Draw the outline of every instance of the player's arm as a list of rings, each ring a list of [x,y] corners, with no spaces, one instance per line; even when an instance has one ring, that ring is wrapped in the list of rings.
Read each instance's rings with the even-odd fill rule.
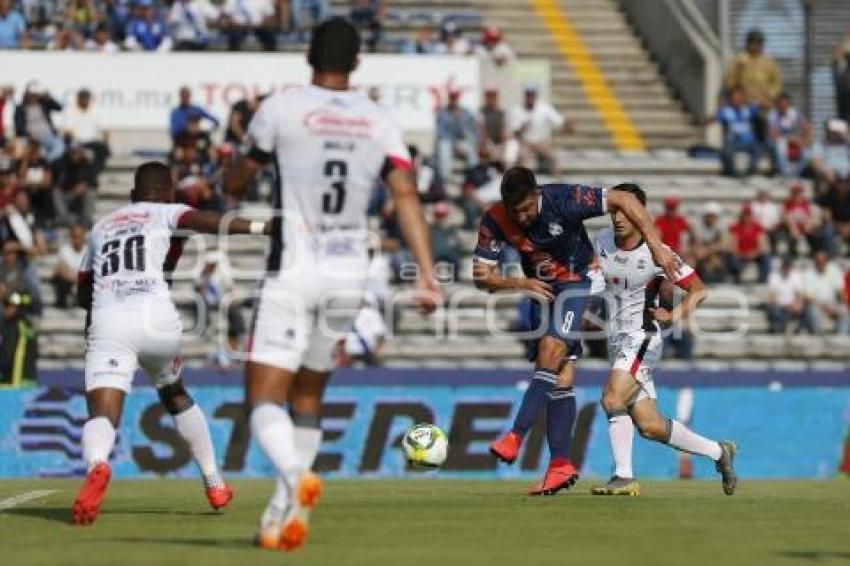
[[[517,291],[542,297],[549,301],[554,301],[555,297],[550,285],[537,279],[522,277],[505,277],[500,272],[498,263],[491,263],[475,259],[473,263],[473,279],[476,287],[491,293],[506,291]]]
[[[662,308],[651,308],[650,311],[655,319],[664,324],[675,324],[683,320],[688,320],[690,316],[706,298],[706,286],[694,271],[680,279],[675,283],[687,293],[679,304],[670,310]]]
[[[633,194],[625,191],[609,190],[606,194],[606,206],[608,211],[620,210],[638,230],[651,251],[654,261],[664,272],[669,279],[674,281],[678,279],[677,274],[678,263],[674,254],[662,241],[652,218],[647,210]]]
[[[79,271],[77,277],[77,305],[87,311],[91,310],[93,291],[93,273],[90,271]]]
[[[416,287],[419,292],[416,299],[419,305],[420,310],[427,313],[434,311],[441,297],[439,285],[434,275],[434,265],[430,242],[429,233],[420,204],[418,193],[410,172],[404,168],[394,167],[385,176],[386,183],[391,193],[402,234],[407,245],[410,250],[419,269]]]
[[[237,158],[225,167],[223,174],[224,189],[225,193],[238,198],[243,198],[259,171],[272,161],[273,156],[254,147],[249,151],[247,155]]]
[[[215,212],[189,209],[179,217],[176,226],[179,229],[208,234],[219,234],[223,233],[231,235],[241,234],[264,235],[271,234],[272,221],[264,221],[249,220],[242,218],[229,218]]]

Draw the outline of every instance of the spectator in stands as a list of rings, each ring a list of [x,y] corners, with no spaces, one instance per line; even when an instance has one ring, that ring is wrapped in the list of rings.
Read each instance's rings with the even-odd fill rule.
[[[3,245],[4,253],[16,253],[15,269],[7,272],[5,282],[8,286],[11,282],[9,278],[15,278],[17,282],[8,288],[13,288],[22,285],[27,289],[31,297],[37,298],[40,306],[40,292],[38,266],[39,258],[45,255],[47,251],[47,245],[43,233],[37,228],[34,215],[30,212],[28,195],[23,191],[18,191],[15,195],[12,203],[6,206],[4,210],[0,211],[0,241]],[[12,266],[10,261],[6,266]]]
[[[504,153],[505,145],[508,139],[508,131],[505,111],[501,107],[499,103],[499,91],[494,87],[488,87],[485,92],[484,104],[480,111],[481,125],[481,152],[493,160],[500,161],[504,160]]]
[[[310,19],[311,26],[314,26],[328,18],[330,13],[330,5],[329,0],[289,0],[290,22],[292,29],[299,33],[308,28],[304,23],[304,16],[306,12]]]
[[[472,47],[469,41],[464,38],[460,29],[456,22],[449,20],[442,24],[440,32],[440,39],[436,47],[436,53],[443,55],[457,55],[464,56],[469,55],[472,51]]]
[[[65,145],[53,124],[53,114],[62,110],[62,106],[54,99],[38,81],[32,81],[27,85],[22,103],[16,107],[14,116],[16,136],[35,140],[43,147],[47,161],[52,163],[62,157],[65,149]]]
[[[211,38],[211,34],[208,25],[218,20],[220,16],[219,10],[207,0],[175,0],[172,5],[167,17],[170,36],[173,42],[175,51],[202,51],[206,49]]]
[[[836,105],[838,116],[841,120],[850,123],[850,29],[848,29],[842,41],[836,47],[832,63]]]
[[[369,366],[378,366],[382,364],[384,355],[383,351],[388,332],[385,322],[373,297],[368,294],[358,313],[353,326],[343,342],[338,364],[342,367],[347,367],[359,363]]]
[[[461,274],[461,260],[463,256],[462,246],[456,229],[448,225],[446,221],[450,211],[448,203],[444,202],[439,202],[434,205],[433,216],[433,221],[429,227],[431,243],[435,264],[438,265],[444,262],[448,263],[450,270],[446,278],[444,270],[438,268],[437,273],[441,280],[457,281]]]
[[[239,51],[248,34],[253,33],[264,51],[274,51],[277,43],[277,26],[275,6],[272,0],[226,0],[222,11],[221,28],[228,41],[228,47],[230,51]]]
[[[430,26],[425,25],[418,29],[414,36],[414,38],[405,45],[402,50],[404,53],[411,54],[429,55],[437,53],[438,48],[437,44],[434,40],[434,32]]]
[[[238,146],[246,141],[246,137],[248,125],[256,112],[265,96],[259,96],[255,93],[249,93],[245,98],[237,102],[232,106],[225,135],[225,141]]]
[[[46,50],[51,51],[56,51],[69,52],[83,50],[85,43],[84,36],[71,27],[59,27],[54,35],[46,45]]]
[[[480,74],[482,83],[487,88],[495,88],[501,99],[508,107],[512,107],[517,101],[517,92],[515,76],[515,65],[516,55],[509,43],[505,39],[500,28],[493,26],[487,26],[482,30],[481,39],[481,44],[476,46],[474,52],[479,58],[481,65]]]
[[[776,165],[777,172],[787,177],[798,177],[808,165],[811,158],[812,129],[809,123],[798,109],[792,105],[790,95],[782,93],[777,99],[775,108],[770,111],[767,119],[771,149],[774,153],[773,161]]]
[[[69,240],[61,245],[58,252],[58,259],[55,272],[52,280],[55,293],[55,307],[61,309],[67,309],[75,306],[77,277],[85,250],[86,238],[86,229],[79,225],[72,225],[69,232]]]
[[[96,8],[93,0],[71,0],[66,3],[66,11],[64,17],[64,23],[66,27],[76,33],[81,40],[86,37],[90,36],[96,24],[102,17]]]
[[[92,226],[95,201],[96,176],[94,165],[88,157],[84,148],[79,143],[70,147],[59,164],[57,179],[57,185],[53,191],[54,199],[54,208],[56,212],[56,225],[61,226],[70,226],[74,224],[80,224],[88,228]]]
[[[762,31],[758,29],[751,29],[746,35],[746,46],[744,51],[736,55],[727,72],[726,83],[729,89],[742,88],[745,102],[767,109],[772,106],[773,102],[783,89],[782,80],[778,64],[774,59],[764,54],[765,37]]]
[[[0,0],[0,50],[7,49],[25,49],[29,47],[30,43],[29,36],[27,30],[27,24],[22,14],[13,8],[12,0]]]
[[[719,109],[713,119],[722,125],[723,131],[723,145],[721,149],[721,161],[723,174],[729,176],[741,176],[745,175],[736,166],[736,156],[741,153],[747,154],[749,163],[746,175],[751,175],[756,172],[760,156],[763,150],[757,138],[756,127],[759,111],[758,107],[747,102],[743,88],[739,87],[733,87],[729,94],[727,104]]]
[[[816,188],[816,193],[820,193],[833,184],[850,179],[850,136],[848,130],[848,123],[838,119],[831,119],[826,122],[824,141],[815,145],[812,163],[817,183]]]
[[[0,152],[0,210],[4,209],[7,205],[11,204],[19,188],[18,182],[16,176],[16,168],[12,157],[4,150]]]
[[[98,113],[93,104],[93,97],[90,90],[83,88],[77,92],[75,104],[65,110],[62,120],[62,130],[66,143],[77,143],[92,152],[92,160],[95,170],[95,174],[99,175],[104,169],[106,161],[111,154],[109,146],[109,133],[104,129]]]
[[[409,145],[408,149],[411,156],[412,164],[411,174],[417,187],[421,203],[432,203],[445,200],[447,195],[442,177],[439,173],[435,159],[429,156],[422,155],[417,145]]]
[[[742,283],[742,273],[746,264],[755,263],[758,271],[757,282],[763,284],[767,282],[770,266],[769,246],[765,230],[754,220],[752,205],[744,202],[737,222],[730,227],[731,238],[729,260],[729,270],[736,284]]]
[[[687,235],[689,243],[694,241],[694,235],[690,225],[686,218],[679,211],[680,199],[675,196],[671,195],[664,198],[664,213],[655,219],[655,224],[660,233],[662,241],[676,253],[684,253],[685,247],[685,243],[682,238]]]
[[[475,230],[482,213],[491,205],[501,200],[500,187],[501,179],[505,169],[502,162],[491,159],[482,152],[480,161],[475,167],[467,168],[464,172],[464,179],[461,187],[462,193],[462,205],[464,213],[464,219],[463,230]]]
[[[452,162],[455,157],[464,159],[467,167],[472,167],[476,165],[478,160],[478,124],[473,114],[468,110],[460,105],[461,90],[451,89],[448,94],[448,104],[437,113],[436,122],[436,146],[435,150],[438,160],[438,170],[444,179],[448,179],[452,171]]]
[[[728,261],[726,257],[728,253],[726,244],[728,231],[721,223],[722,207],[717,201],[709,201],[703,206],[701,220],[694,230],[694,237],[692,249],[692,256],[701,279],[707,283],[721,283],[726,279]]]
[[[125,34],[124,47],[131,51],[163,52],[171,50],[172,42],[167,33],[167,26],[158,13],[154,0],[135,0],[132,17],[128,21]]]
[[[821,334],[825,332],[825,320],[835,320],[835,330],[837,334],[848,334],[847,306],[844,300],[844,276],[837,264],[831,260],[825,250],[818,250],[814,255],[813,265],[803,273],[803,285],[806,302],[806,308],[805,315],[807,319],[806,325],[813,330],[815,334]]]
[[[806,241],[811,252],[821,244],[818,224],[815,216],[813,207],[804,194],[804,188],[800,183],[796,183],[790,187],[790,193],[784,204],[784,214],[779,233],[780,237],[787,240],[789,253],[794,257],[798,257],[798,241],[803,237]]]
[[[123,43],[126,33],[127,24],[130,18],[130,14],[128,10],[128,2],[125,0],[101,0],[102,4],[101,12],[103,15],[102,23],[109,29],[109,39],[119,43]]]
[[[777,244],[780,238],[780,226],[782,219],[782,211],[778,204],[774,203],[771,199],[770,193],[763,189],[758,191],[756,198],[751,204],[754,219],[764,230],[767,236],[770,246],[771,254],[776,254]]]
[[[6,125],[5,118],[7,106],[11,106],[14,102],[14,86],[10,85],[0,85],[0,149],[6,146]]]
[[[508,118],[508,129],[512,138],[505,152],[505,158],[508,165],[517,164],[533,168],[531,161],[536,160],[538,164],[537,170],[553,175],[557,173],[557,162],[553,142],[553,133],[558,130],[570,132],[572,127],[549,101],[540,100],[538,88],[533,86],[527,86],[524,91],[523,103],[512,108]]]
[[[768,300],[766,304],[766,310],[769,329],[770,334],[784,334],[790,322],[798,321],[797,331],[799,332],[799,325],[805,323],[803,315],[805,308],[805,300],[803,292],[803,281],[801,273],[794,266],[793,260],[789,255],[782,258],[780,269],[771,271],[768,281]]]
[[[205,330],[207,335],[211,335],[211,322],[213,318],[225,314],[227,323],[226,330],[227,342],[226,346],[216,342],[218,348],[214,355],[217,366],[228,367],[231,363],[231,353],[240,351],[240,343],[246,331],[246,325],[242,314],[240,301],[236,300],[234,282],[229,266],[220,251],[214,250],[207,252],[199,270],[194,277],[194,291],[203,302],[204,308],[202,313],[196,313],[199,318],[197,322]],[[225,313],[220,313],[220,309],[224,309]]]
[[[489,61],[498,66],[504,66],[508,65],[514,61],[516,57],[514,50],[504,38],[500,28],[493,26],[487,26],[482,31],[481,44],[475,47],[475,54]]]
[[[27,141],[27,147],[23,151],[18,164],[18,180],[20,185],[29,195],[36,222],[39,227],[51,226],[55,216],[53,204],[53,184],[54,176],[53,171],[44,157],[40,145],[32,141]]]
[[[213,129],[218,128],[220,120],[200,106],[192,104],[192,94],[189,87],[183,85],[179,92],[179,104],[171,111],[170,118],[170,133],[173,141],[176,141],[179,137],[185,133],[191,120],[196,120],[205,119],[212,123]]]
[[[86,40],[84,44],[84,50],[92,52],[97,52],[107,54],[111,54],[119,52],[120,48],[112,39],[112,35],[108,24],[102,22],[97,25],[91,38]]]
[[[824,193],[816,201],[821,207],[823,220],[822,233],[824,246],[829,254],[834,254],[838,252],[838,247],[841,242],[850,245],[850,179],[843,179],[830,184]],[[850,255],[850,247],[847,254]]]
[[[349,18],[352,22],[360,31],[368,51],[375,52],[380,41],[383,29],[383,23],[386,14],[384,0],[353,0]]]

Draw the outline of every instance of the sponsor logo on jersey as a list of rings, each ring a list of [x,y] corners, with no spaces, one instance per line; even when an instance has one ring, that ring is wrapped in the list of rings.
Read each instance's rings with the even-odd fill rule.
[[[637,265],[637,269],[640,270],[645,270],[646,268],[646,263],[647,263],[645,258],[642,258],[638,260]]]
[[[620,264],[624,265],[628,263],[628,257],[623,257],[615,254],[614,258],[614,262]]]
[[[372,129],[373,123],[369,119],[361,117],[356,118],[342,115],[333,109],[327,108],[320,108],[304,115],[303,126],[313,135],[328,135],[371,139],[372,135]]]

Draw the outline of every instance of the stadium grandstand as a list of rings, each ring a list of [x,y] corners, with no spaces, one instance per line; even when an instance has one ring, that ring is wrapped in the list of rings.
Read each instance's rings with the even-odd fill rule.
[[[377,2],[302,2],[302,14],[291,13],[300,3],[269,2],[262,29],[274,35],[274,50],[303,52],[312,16],[345,14],[362,23],[368,51],[422,58],[450,54],[482,61],[481,96],[459,100],[481,124],[485,115],[467,104],[496,89],[505,133],[490,149],[511,153],[511,105],[522,106],[525,89],[552,103],[565,128],[551,128],[551,162],[538,153],[543,178],[606,186],[628,179],[646,187],[660,225],[687,259],[704,258],[710,230],[702,224],[708,212],[718,213],[722,233],[738,221],[742,209],[752,210],[763,226],[768,248],[741,252],[730,232],[722,234],[722,250],[709,254],[711,291],[692,328],[682,333],[688,345],[671,349],[670,364],[843,364],[850,349],[845,315],[798,317],[783,325],[771,324],[768,314],[776,298],[766,279],[793,250],[793,270],[805,274],[815,245],[830,250],[829,271],[847,272],[847,213],[829,209],[849,205],[846,198],[830,205],[830,167],[846,170],[847,155],[823,159],[828,136],[848,138],[846,122],[840,122],[833,80],[847,44],[841,17],[843,2],[784,2],[767,21],[757,17],[759,2],[689,2],[659,15],[635,2],[567,0],[560,1],[441,2],[424,0]],[[125,202],[133,167],[151,155],[171,160],[187,200],[223,210],[233,206],[220,192],[219,167],[240,147],[229,123],[233,115],[220,115],[193,149],[167,127],[169,115],[162,113],[162,128],[99,125],[108,136],[111,156],[89,138],[91,122],[73,111],[77,99],[68,92],[50,93],[51,77],[4,76],[5,191],[29,193],[33,231],[45,236],[45,244],[19,254],[25,272],[37,276],[40,308],[27,315],[37,332],[39,368],[78,367],[82,364],[84,312],[57,295],[55,280],[72,217],[54,207],[70,189],[77,176],[92,174],[82,183],[91,195],[96,219]],[[425,320],[403,301],[385,300],[394,306],[381,363],[391,367],[523,367],[522,345],[510,332],[517,320],[517,300],[499,300],[491,312],[489,298],[471,287],[470,253],[475,243],[474,214],[494,170],[470,159],[441,160],[432,132],[412,131],[424,167],[440,178],[439,187],[421,187],[430,215],[440,215],[440,241],[459,273],[445,288],[454,311]],[[115,50],[170,51],[178,58],[185,51],[263,50],[262,37],[249,36],[239,45],[230,42],[234,3],[135,1],[131,2],[33,2],[3,2],[5,10],[23,15],[24,30],[2,36],[21,50],[53,52],[53,61],[72,60],[77,51],[97,51],[106,27]],[[723,133],[737,124],[718,125],[735,70],[750,33],[760,33],[766,60],[776,63],[780,79],[770,96],[789,95],[793,112],[805,121],[801,158],[783,171],[771,153],[789,149],[768,121],[775,100],[763,101],[753,136],[764,149],[753,172],[742,164],[722,175]],[[229,292],[242,306],[241,319],[248,319],[254,279],[249,268],[263,268],[263,244],[238,240],[236,253],[222,259],[236,269]],[[46,111],[56,139],[39,144],[25,131],[26,97],[47,100],[63,93],[63,110]],[[220,317],[210,317],[186,344],[184,355],[190,364],[214,363],[230,356],[213,350]],[[202,253],[190,246],[183,262],[197,268],[177,270],[174,293],[187,315],[193,314]],[[206,21],[193,44],[186,39],[184,16],[197,13]],[[802,191],[807,227],[791,217],[801,210],[785,204],[793,189]],[[737,273],[739,253],[762,255],[769,265],[760,272],[754,259]],[[681,26],[664,41],[656,33],[666,17]],[[388,219],[376,208],[373,224],[386,240]],[[84,173],[68,158],[82,146],[86,151]],[[404,288],[388,267],[389,293]],[[490,152],[484,162],[501,166],[506,156]],[[475,130],[469,135],[484,149],[487,135]],[[254,206],[262,206],[268,187],[260,185]],[[400,251],[385,244],[386,257],[395,261]],[[662,203],[670,204],[672,223],[665,221]],[[86,129],[83,140],[74,139],[74,127]],[[671,50],[681,50],[685,62],[671,58]],[[594,230],[607,224],[607,218],[590,222]],[[48,154],[64,143],[58,157]],[[13,227],[5,237],[18,240]],[[501,50],[510,61],[500,65]],[[45,171],[50,184],[39,184]],[[803,302],[812,300],[802,288]]]

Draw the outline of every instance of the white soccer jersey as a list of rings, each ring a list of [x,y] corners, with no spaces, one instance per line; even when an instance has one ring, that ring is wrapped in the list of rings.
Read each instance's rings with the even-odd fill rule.
[[[613,339],[646,331],[656,331],[660,328],[648,309],[659,306],[658,297],[661,283],[665,278],[663,270],[655,264],[648,246],[643,241],[634,249],[624,250],[617,247],[613,230],[608,228],[600,232],[594,244],[597,261],[605,282],[607,291],[612,299],[613,311],[609,313],[609,325]],[[692,268],[680,260],[680,265],[677,286],[684,287],[696,274]]]
[[[298,253],[306,253],[312,262],[328,258],[334,262],[344,256],[356,256],[359,261],[366,261],[367,209],[373,187],[386,165],[410,170],[410,157],[399,129],[391,120],[387,112],[356,91],[334,91],[311,85],[287,90],[265,99],[250,124],[247,132],[254,147],[275,157],[279,176],[276,203],[283,220],[269,258],[269,270],[273,272],[288,268]]]
[[[93,280],[92,312],[93,318],[103,309],[114,307],[125,309],[148,304],[153,301],[167,301],[167,305],[172,305],[168,286],[164,275],[166,262],[175,263],[179,256],[179,247],[174,246],[172,237],[181,216],[192,209],[182,204],[166,204],[142,202],[127,205],[113,212],[95,224],[91,231],[80,270]]]

